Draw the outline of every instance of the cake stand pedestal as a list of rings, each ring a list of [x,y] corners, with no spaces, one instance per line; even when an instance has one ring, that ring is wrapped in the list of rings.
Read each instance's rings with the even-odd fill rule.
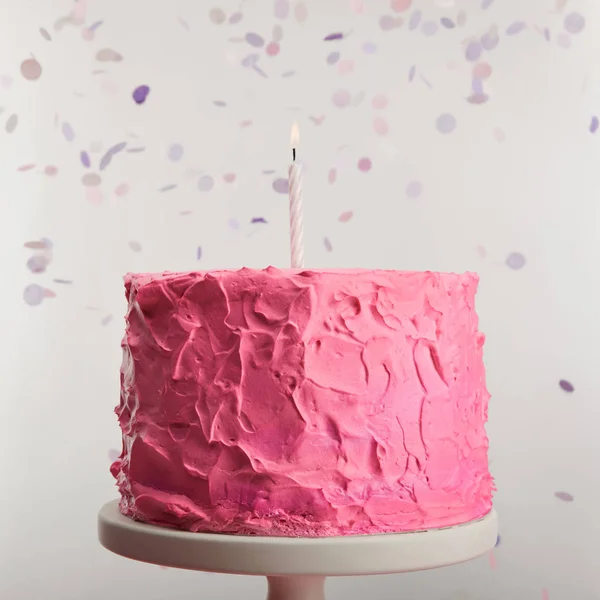
[[[110,551],[131,559],[169,567],[230,574],[262,575],[268,578],[268,600],[324,600],[325,576],[371,575],[407,572],[442,567],[472,559],[492,549],[497,541],[497,515],[493,510],[482,519],[454,527],[411,533],[335,537],[327,538],[290,538],[191,533],[139,523],[122,515],[118,508],[118,500],[106,504],[98,515],[98,534],[100,543]]]

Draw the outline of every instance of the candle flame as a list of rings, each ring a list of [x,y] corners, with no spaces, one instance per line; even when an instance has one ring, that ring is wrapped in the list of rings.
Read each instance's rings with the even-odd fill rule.
[[[291,130],[290,143],[293,148],[297,147],[299,140],[299,131],[298,124],[294,123]]]

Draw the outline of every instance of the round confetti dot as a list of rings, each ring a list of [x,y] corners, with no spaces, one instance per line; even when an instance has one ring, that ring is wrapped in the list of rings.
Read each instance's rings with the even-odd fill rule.
[[[288,0],[276,0],[274,6],[274,16],[282,20],[285,19],[289,16],[289,10],[290,8]]]
[[[341,222],[346,222],[350,220],[353,216],[353,212],[351,211],[346,211],[341,214],[340,215],[338,219]]]
[[[280,47],[278,43],[276,42],[270,42],[266,47],[266,54],[270,56],[274,56],[278,55],[280,51]]]
[[[366,157],[362,157],[358,162],[358,168],[360,171],[367,172],[372,168],[372,163],[370,159]]]
[[[483,49],[487,51],[491,51],[497,46],[499,42],[499,37],[496,35],[494,35],[487,33],[482,35],[480,39],[481,44]]]
[[[564,29],[571,34],[577,34],[581,32],[584,28],[586,23],[584,16],[578,13],[574,12],[565,16],[563,23]]]
[[[524,255],[518,252],[511,252],[507,257],[505,262],[508,267],[514,270],[519,270],[525,265],[526,261]]]
[[[212,8],[209,13],[209,17],[212,23],[219,25],[223,23],[226,19],[225,13],[219,8]]]
[[[38,61],[32,58],[26,60],[21,63],[21,72],[24,78],[30,81],[35,81],[41,76],[42,70],[41,66]]]
[[[417,10],[412,13],[412,14],[409,20],[408,27],[411,31],[416,29],[419,25],[421,20],[422,14],[421,10]]]
[[[264,46],[264,39],[259,35],[255,33],[251,32],[245,35],[245,39],[248,44],[256,48],[260,48]]]
[[[387,97],[381,94],[377,94],[373,99],[372,102],[372,107],[376,109],[383,109],[388,105],[388,101]]]
[[[415,199],[421,196],[423,187],[422,183],[415,180],[411,180],[408,184],[406,188],[406,194],[408,198]]]
[[[85,192],[87,201],[92,204],[97,205],[101,204],[103,200],[103,196],[102,191],[100,187],[88,187]]]
[[[562,379],[559,382],[559,384],[560,388],[566,392],[570,393],[574,392],[574,388],[573,384],[566,380]]]
[[[227,183],[232,183],[236,180],[236,176],[235,173],[228,173],[223,176],[223,180]]]
[[[363,0],[350,0],[350,6],[352,11],[356,14],[360,14],[362,13],[364,9],[364,5]]]
[[[199,178],[197,186],[198,190],[203,192],[207,192],[211,190],[214,186],[214,182],[213,178],[209,175],[204,175]]]
[[[344,75],[350,73],[354,70],[354,61],[349,59],[344,59],[338,63],[338,72],[342,75]]]
[[[349,91],[344,89],[340,89],[335,92],[332,97],[332,101],[334,105],[340,108],[346,107],[350,104],[351,100],[351,95]]]
[[[141,85],[136,88],[133,93],[132,96],[134,100],[137,104],[143,104],[145,101],[151,89],[146,85]]]
[[[44,272],[50,261],[47,255],[41,254],[31,256],[27,262],[27,268],[33,273],[39,274]]]
[[[379,135],[386,135],[389,131],[389,126],[387,122],[384,118],[380,117],[376,117],[373,121],[373,128],[375,132]]]
[[[456,127],[457,123],[455,117],[448,113],[444,113],[439,116],[436,121],[436,128],[440,133],[444,134],[448,134],[454,131]]]
[[[282,178],[278,178],[273,182],[272,186],[274,191],[278,193],[284,194],[288,194],[289,190],[289,184],[288,179]]]
[[[83,185],[87,187],[98,187],[101,183],[101,178],[98,174],[94,173],[87,173],[83,175],[82,180]]]
[[[143,249],[142,248],[141,244],[137,241],[129,241],[128,244],[129,248],[133,251],[135,252],[139,252]]]
[[[58,172],[58,170],[56,166],[52,165],[47,165],[44,170],[44,173],[48,176],[55,176]]]
[[[482,51],[481,43],[477,40],[473,40],[468,43],[465,50],[465,58],[471,62],[475,62],[480,58]]]
[[[570,493],[562,491],[558,491],[554,494],[556,498],[565,502],[571,502],[575,499],[574,498]]]
[[[589,128],[590,133],[594,133],[598,130],[600,123],[600,122],[597,116],[592,116]]]
[[[176,162],[180,160],[183,156],[184,150],[182,145],[178,143],[174,143],[169,147],[168,152],[168,157],[170,161]]]
[[[365,42],[362,47],[364,53],[367,54],[375,54],[377,51],[377,46],[375,43],[371,42]]]
[[[482,94],[484,93],[482,80],[475,77],[472,81],[472,91],[476,94]]]
[[[130,188],[128,184],[124,183],[122,184],[121,184],[115,188],[115,195],[119,197],[123,197],[124,196],[129,192]]]
[[[23,298],[26,304],[32,306],[36,306],[42,303],[44,296],[44,288],[37,284],[29,284],[25,289],[23,293]]]
[[[492,72],[492,68],[490,64],[486,62],[480,62],[473,66],[472,75],[474,79],[484,80],[490,77]]]
[[[340,57],[340,53],[336,51],[334,52],[329,53],[326,59],[327,64],[332,65],[336,64],[338,61]]]
[[[337,176],[337,172],[335,168],[331,168],[328,173],[328,181],[331,185],[332,184],[336,181]]]
[[[412,3],[412,0],[391,0],[390,5],[391,3],[391,8],[396,12],[403,12],[409,9]]]
[[[393,17],[389,15],[383,15],[379,20],[379,24],[380,28],[384,31],[389,31],[393,29],[394,29],[396,23]]]
[[[7,133],[11,133],[14,132],[18,124],[18,117],[16,114],[12,114],[7,120],[5,125],[5,129]]]
[[[421,27],[421,31],[425,36],[429,37],[435,35],[438,29],[438,24],[434,21],[427,21],[423,23]]]

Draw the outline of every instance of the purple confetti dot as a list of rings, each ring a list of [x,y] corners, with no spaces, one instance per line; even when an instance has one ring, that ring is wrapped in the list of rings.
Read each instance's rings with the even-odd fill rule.
[[[264,39],[259,35],[255,33],[251,32],[246,34],[245,39],[248,44],[254,47],[258,48],[262,48],[264,45]]]
[[[364,53],[367,54],[372,54],[376,53],[377,49],[377,45],[375,43],[371,42],[365,42],[362,48]]]
[[[414,199],[420,197],[423,187],[421,182],[414,180],[409,182],[406,188],[406,194],[409,198]]]
[[[589,129],[590,133],[594,133],[598,130],[599,124],[599,120],[597,116],[593,116],[590,123]]]
[[[182,145],[178,143],[174,143],[169,147],[168,152],[168,157],[170,161],[176,162],[180,160],[183,156],[184,150]]]
[[[419,10],[417,10],[412,13],[408,25],[408,27],[410,31],[414,30],[418,27],[421,20],[422,12]]]
[[[290,8],[288,0],[275,0],[274,9],[274,13],[277,18],[281,19],[285,19],[289,16],[289,12]]]
[[[483,83],[481,79],[477,78],[473,78],[472,81],[472,91],[476,94],[483,94],[484,90],[483,89]]]
[[[141,244],[137,241],[132,241],[128,242],[128,245],[131,250],[135,252],[139,252],[143,249],[142,248]]]
[[[574,386],[569,381],[561,379],[559,383],[560,388],[566,392],[571,393],[575,390]]]
[[[95,22],[87,28],[91,31],[94,31],[100,27],[103,23],[104,22],[100,20]]]
[[[505,262],[508,267],[514,270],[519,270],[525,265],[526,261],[524,255],[518,252],[511,252],[507,257]]]
[[[473,62],[477,61],[481,55],[482,51],[482,46],[478,40],[472,40],[467,46],[465,50],[465,57],[468,61]]]
[[[550,31],[548,27],[545,27],[544,30],[544,37],[547,42],[550,42],[551,37],[550,35]]]
[[[563,24],[565,30],[572,34],[578,34],[584,29],[585,25],[585,18],[581,14],[573,12],[565,16]]]
[[[501,537],[498,533],[496,543],[495,542],[495,547],[498,547],[500,545],[501,541]]]
[[[240,226],[239,222],[234,218],[232,218],[228,220],[228,224],[230,227],[231,228],[235,230],[238,230]]]
[[[436,121],[436,128],[440,133],[444,134],[448,134],[454,131],[456,127],[457,123],[455,117],[448,113],[444,113],[439,116]]]
[[[150,91],[149,86],[145,85],[141,85],[136,88],[133,92],[132,96],[134,100],[137,104],[143,104],[145,101]]]
[[[244,57],[241,62],[241,65],[246,68],[253,67],[255,64],[259,59],[259,55],[255,53],[251,53]]]
[[[42,303],[44,296],[44,288],[37,284],[29,284],[25,289],[23,293],[23,298],[25,303],[31,306],[36,306]]]
[[[198,181],[197,187],[199,191],[206,192],[210,191],[214,185],[214,179],[209,175],[203,175]]]
[[[44,255],[33,255],[27,262],[27,268],[33,273],[39,274],[44,272],[50,261],[48,257]]]
[[[411,82],[412,82],[415,76],[416,72],[416,66],[414,65],[412,65],[409,70],[408,81]]]
[[[508,35],[515,35],[519,33],[525,29],[526,28],[526,24],[522,21],[517,21],[515,22],[514,22],[507,28],[506,33]]]
[[[327,251],[330,252],[334,249],[333,248],[332,245],[330,241],[326,236],[323,241],[324,241],[324,245]]]
[[[90,158],[87,152],[85,151],[81,151],[80,155],[80,159],[83,166],[87,168],[90,168],[91,164]]]
[[[493,35],[489,33],[481,35],[480,42],[482,46],[486,51],[490,51],[494,49],[498,45],[499,41],[499,37],[497,35]]]
[[[340,57],[340,53],[338,52],[332,52],[327,56],[326,60],[327,64],[332,65],[336,64],[338,61]]]
[[[74,137],[75,139],[75,134],[73,129],[69,123],[65,121],[62,125],[62,132],[65,139],[69,142],[73,141]]]
[[[324,37],[324,41],[332,41],[339,40],[343,39],[344,35],[344,34],[340,32],[335,32],[337,33],[328,34],[328,35]]]
[[[201,246],[198,246],[196,252],[196,260],[200,260],[202,256],[202,250]]]
[[[100,322],[101,326],[105,326],[109,324],[113,319],[113,315],[110,315],[110,314],[103,317]]]
[[[571,494],[563,491],[558,491],[554,493],[555,497],[563,501],[567,502],[571,502],[575,499],[574,498]]]
[[[487,10],[491,5],[494,1],[495,0],[482,0],[481,5],[482,10]]]
[[[434,21],[427,21],[423,23],[421,27],[421,31],[424,35],[429,37],[434,35],[437,31],[438,30],[438,26],[436,22]]]
[[[253,224],[257,224],[259,223],[263,224],[267,224],[267,222],[265,218],[261,217],[255,217],[251,219],[251,223]]]
[[[455,23],[452,20],[447,17],[442,17],[440,20],[442,26],[448,29],[452,29],[456,27]]]
[[[289,193],[289,183],[288,179],[282,178],[278,178],[273,182],[272,186],[274,191],[278,193],[285,194]]]

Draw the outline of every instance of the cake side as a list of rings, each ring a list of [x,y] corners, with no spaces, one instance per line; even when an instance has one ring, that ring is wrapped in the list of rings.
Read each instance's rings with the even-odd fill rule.
[[[482,355],[483,335],[479,331],[474,303],[477,275],[353,270],[252,270],[126,275],[128,307],[121,376],[121,401],[117,411],[123,434],[123,452],[111,468],[121,492],[121,512],[146,522],[194,531],[293,536],[324,536],[409,531],[455,525],[482,517],[490,510],[493,483],[488,470],[486,425],[488,400]]]

